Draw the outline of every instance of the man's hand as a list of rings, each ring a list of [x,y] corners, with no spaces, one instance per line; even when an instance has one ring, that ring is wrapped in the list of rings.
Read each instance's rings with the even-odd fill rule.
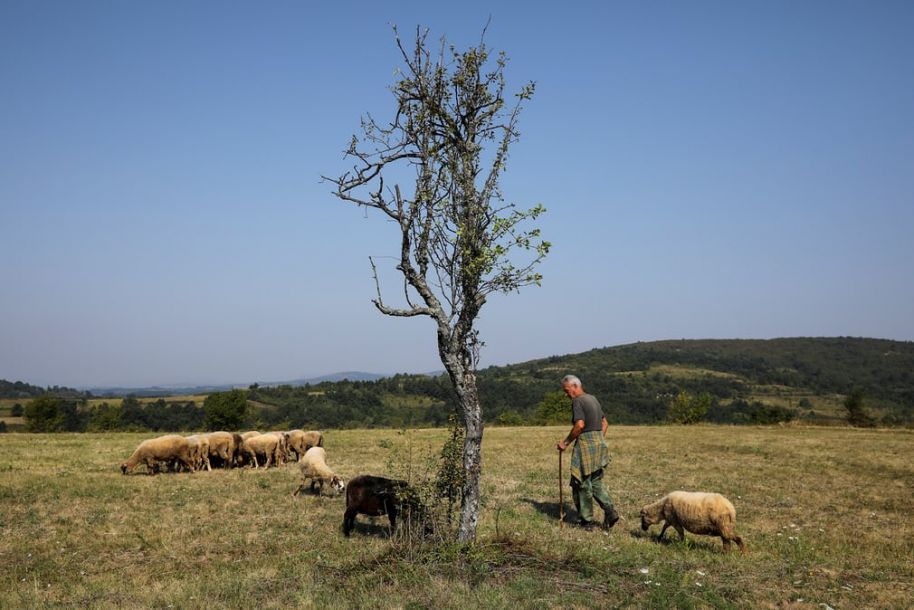
[[[565,440],[563,439],[557,443],[557,447],[558,451],[562,452],[567,448],[567,444]]]

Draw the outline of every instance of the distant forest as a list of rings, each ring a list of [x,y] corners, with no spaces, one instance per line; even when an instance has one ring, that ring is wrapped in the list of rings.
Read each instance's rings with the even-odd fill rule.
[[[58,386],[51,386],[44,388],[28,384],[20,381],[12,382],[0,378],[0,399],[28,399],[35,398],[48,394],[52,394],[60,397],[78,399],[91,398],[91,393],[70,388]]]
[[[914,343],[860,338],[794,338],[766,340],[670,340],[595,349],[583,353],[550,357],[514,365],[486,368],[477,373],[485,421],[498,425],[527,425],[568,422],[568,401],[560,392],[560,378],[569,373],[580,376],[587,391],[598,397],[611,424],[651,424],[672,421],[741,424],[768,424],[796,420],[817,423],[845,423],[848,419],[845,407],[851,403],[870,425],[914,426]],[[25,384],[0,381],[0,397],[43,396],[58,406],[44,414],[51,424],[31,425],[32,429],[179,431],[208,429],[215,425],[254,429],[444,426],[456,404],[446,376],[397,375],[373,381],[340,381],[298,386],[258,387],[211,394],[202,405],[191,401],[140,401],[134,397],[102,403],[74,390],[51,388],[35,393]]]

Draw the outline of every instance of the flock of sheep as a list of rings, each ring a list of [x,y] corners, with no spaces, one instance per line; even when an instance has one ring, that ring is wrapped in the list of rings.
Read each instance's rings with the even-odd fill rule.
[[[184,469],[193,472],[204,469],[211,470],[214,463],[224,468],[252,465],[256,468],[283,464],[291,459],[300,460],[311,447],[323,447],[322,432],[314,431],[291,430],[261,433],[256,430],[240,434],[221,431],[185,436],[173,434],[146,440],[139,445],[128,460],[120,465],[122,473],[128,474],[141,464],[145,465],[148,474],[155,474],[163,469]]]
[[[189,436],[167,435],[143,441],[121,467],[122,474],[128,474],[141,464],[145,465],[148,474],[155,474],[162,469],[211,470],[213,463],[224,468],[251,465],[256,468],[282,465],[292,459],[297,461],[302,477],[300,486],[293,492],[293,496],[301,494],[309,480],[312,492],[322,493],[325,483],[338,492],[346,490],[346,509],[343,522],[343,532],[347,537],[353,529],[355,516],[361,514],[374,516],[387,515],[393,528],[407,488],[406,481],[363,475],[353,478],[348,485],[327,466],[322,432],[296,430],[285,431],[233,433],[221,431]],[[642,529],[646,531],[651,525],[663,522],[660,538],[671,525],[683,539],[686,530],[699,535],[720,536],[726,551],[734,541],[744,553],[745,545],[735,531],[736,512],[731,502],[718,493],[675,491],[642,508],[640,514]]]
[[[145,465],[148,474],[153,475],[161,470],[184,469],[193,472],[204,469],[212,470],[213,463],[224,468],[250,466],[257,468],[281,465],[293,459],[297,461],[302,474],[302,484],[292,495],[299,494],[310,479],[312,492],[319,485],[318,493],[322,492],[325,483],[341,492],[345,487],[344,482],[327,466],[322,432],[297,430],[264,432],[252,431],[241,434],[222,431],[186,436],[172,434],[146,440],[139,445],[127,461],[121,464],[121,472],[126,475],[141,464]]]
[[[264,432],[252,431],[241,434],[220,431],[188,436],[172,434],[143,441],[120,467],[123,475],[129,474],[140,465],[145,465],[147,474],[152,475],[164,470],[186,470],[192,472],[205,469],[212,471],[213,465],[224,468],[250,466],[255,468],[277,466],[292,460],[297,461],[302,479],[293,496],[299,495],[310,481],[311,492],[322,493],[325,484],[338,492],[346,491],[346,511],[344,515],[343,531],[348,536],[353,528],[355,516],[359,514],[374,516],[387,515],[393,529],[396,525],[396,518],[405,500],[402,496],[407,486],[405,481],[367,475],[354,477],[348,485],[327,466],[322,432],[296,430]]]

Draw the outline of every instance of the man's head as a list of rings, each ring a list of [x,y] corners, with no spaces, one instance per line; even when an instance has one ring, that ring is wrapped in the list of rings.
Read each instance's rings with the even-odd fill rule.
[[[569,398],[573,399],[585,393],[584,392],[580,379],[573,375],[566,375],[562,380],[562,386],[563,390]]]

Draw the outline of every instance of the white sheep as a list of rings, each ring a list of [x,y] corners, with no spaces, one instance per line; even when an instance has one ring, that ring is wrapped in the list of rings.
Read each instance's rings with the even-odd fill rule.
[[[288,433],[281,431],[272,431],[263,433],[266,435],[270,435],[276,437],[279,442],[276,460],[276,464],[279,465],[283,464],[288,461],[289,455],[289,438]]]
[[[315,485],[319,485],[318,496],[322,493],[324,484],[327,483],[338,492],[342,492],[345,488],[345,482],[329,468],[326,462],[326,452],[323,447],[312,447],[306,451],[298,463],[302,478],[301,484],[293,494],[294,497],[304,491],[306,483],[310,478],[312,493],[315,489]]]
[[[206,435],[192,435],[186,437],[191,447],[191,452],[195,470],[200,470],[205,466],[208,471],[212,470],[209,458],[209,441]]]
[[[295,453],[297,459],[301,459],[307,450],[314,446],[323,447],[323,437],[321,432],[317,431],[303,431],[299,429],[294,429],[286,432],[288,436],[288,441],[289,449]]]
[[[166,435],[144,441],[138,446],[129,459],[120,466],[122,473],[126,475],[142,463],[146,465],[147,473],[151,475],[155,474],[160,464],[168,465],[171,461],[176,460],[183,464],[188,470],[193,471],[193,464],[190,444],[185,437],[178,435]]]
[[[729,551],[731,547],[731,541],[736,542],[742,553],[746,550],[743,541],[735,532],[736,512],[731,502],[719,493],[699,492],[673,491],[654,503],[644,506],[640,513],[642,530],[647,531],[650,525],[665,521],[658,538],[662,538],[667,528],[671,526],[677,530],[681,539],[685,539],[684,530],[701,535],[720,536],[723,542],[724,550]]]
[[[222,468],[229,468],[234,464],[241,445],[241,440],[240,435],[223,431],[215,431],[205,435],[209,443],[209,458],[217,457],[224,467]]]
[[[258,463],[257,456],[263,456],[264,460],[264,467],[269,468],[273,462],[279,463],[281,451],[280,440],[277,436],[269,433],[251,437],[243,441],[243,452],[254,464],[254,468],[259,468],[260,464]]]

